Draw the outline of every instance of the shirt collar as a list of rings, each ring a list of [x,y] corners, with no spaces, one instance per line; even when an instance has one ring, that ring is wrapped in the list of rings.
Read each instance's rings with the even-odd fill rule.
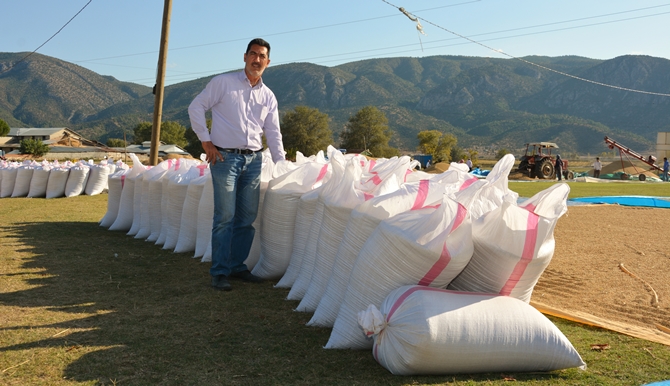
[[[244,69],[238,73],[238,77],[240,81],[248,85],[253,88],[255,88],[251,86],[250,80],[247,77],[245,72]],[[263,85],[262,76],[261,78],[257,84],[257,85],[260,89]]]

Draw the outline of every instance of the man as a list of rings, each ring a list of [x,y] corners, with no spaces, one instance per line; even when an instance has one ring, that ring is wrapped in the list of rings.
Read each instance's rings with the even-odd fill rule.
[[[663,180],[667,182],[669,180],[669,176],[670,164],[667,158],[668,157],[664,157],[663,170]]]
[[[192,128],[201,141],[210,166],[214,190],[214,213],[212,235],[212,264],[210,270],[211,284],[215,289],[227,291],[232,289],[228,278],[237,278],[251,282],[262,282],[261,278],[251,274],[245,264],[254,236],[255,230],[252,224],[257,217],[260,193],[260,176],[262,161],[262,138],[264,134],[274,162],[284,160],[285,156],[279,124],[279,115],[276,97],[270,89],[263,84],[261,77],[270,62],[270,44],[262,39],[254,39],[248,45],[244,57],[244,71],[222,74],[214,77],[190,105],[188,109]],[[212,123],[211,134],[207,131],[205,111],[212,111]]]
[[[599,178],[601,170],[602,170],[602,165],[599,159],[599,157],[596,157],[596,161],[592,165],[594,169],[594,178]]]
[[[558,179],[560,181],[562,180],[562,176],[563,162],[560,156],[561,155],[557,155],[555,163],[555,172]]]
[[[469,172],[471,172],[473,168],[473,164],[471,159],[469,157],[466,161],[466,165],[468,166],[469,170]]]

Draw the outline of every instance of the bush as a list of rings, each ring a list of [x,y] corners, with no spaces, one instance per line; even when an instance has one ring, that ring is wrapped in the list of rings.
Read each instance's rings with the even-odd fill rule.
[[[35,157],[39,157],[43,156],[48,153],[50,149],[48,145],[43,143],[41,140],[31,139],[25,139],[20,142],[20,154],[29,154]]]

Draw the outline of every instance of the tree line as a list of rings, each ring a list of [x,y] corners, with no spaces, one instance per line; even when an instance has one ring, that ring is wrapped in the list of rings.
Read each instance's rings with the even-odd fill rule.
[[[352,115],[339,134],[339,147],[349,152],[361,153],[378,158],[387,158],[400,155],[400,151],[388,144],[393,134],[388,125],[388,120],[384,112],[373,106],[367,106]],[[294,159],[298,151],[307,156],[315,154],[335,143],[332,131],[329,126],[330,120],[329,116],[315,108],[304,106],[299,106],[283,114],[280,122],[284,145],[288,159]],[[418,133],[419,146],[417,150],[423,154],[432,155],[434,163],[471,159],[476,164],[477,152],[473,150],[464,150],[457,146],[457,139],[454,135],[435,130],[426,130]],[[200,141],[192,130],[174,121],[161,122],[160,142],[177,145],[193,156],[198,157],[203,151]],[[152,122],[141,122],[133,128],[132,144],[140,144],[151,140]],[[47,153],[49,148],[38,140],[22,141],[21,153],[39,156]],[[109,138],[105,144],[110,147],[125,147],[129,144],[125,140],[117,138]],[[0,136],[5,135],[9,132],[9,126],[0,119]],[[211,119],[206,122],[211,128]]]

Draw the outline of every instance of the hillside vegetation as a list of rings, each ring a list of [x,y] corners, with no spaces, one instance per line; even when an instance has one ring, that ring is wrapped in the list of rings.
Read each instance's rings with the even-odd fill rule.
[[[602,137],[609,135],[641,153],[653,149],[657,131],[670,131],[670,98],[615,89],[577,80],[513,59],[503,59],[451,56],[434,56],[422,58],[403,58],[372,59],[328,67],[307,63],[292,63],[268,68],[263,80],[277,95],[282,113],[302,104],[329,114],[331,129],[337,138],[347,120],[361,108],[372,105],[384,112],[394,133],[391,145],[405,151],[414,152],[418,144],[417,133],[423,130],[438,130],[456,135],[461,147],[478,147],[481,151],[504,148],[517,151],[528,141],[550,141],[558,143],[562,151],[583,154],[598,154],[607,150]],[[92,139],[122,138],[124,131],[129,136],[137,123],[151,120],[154,96],[148,87],[117,80],[55,58],[35,54],[9,71],[0,75],[0,117],[14,127],[69,127]],[[620,87],[659,93],[670,93],[670,61],[661,58],[628,55],[604,61],[575,56],[555,57],[528,57],[524,59],[561,72]],[[163,119],[176,121],[188,127],[187,106],[212,77],[206,77],[166,87]],[[25,55],[17,53],[0,53],[0,70],[8,67]]]

